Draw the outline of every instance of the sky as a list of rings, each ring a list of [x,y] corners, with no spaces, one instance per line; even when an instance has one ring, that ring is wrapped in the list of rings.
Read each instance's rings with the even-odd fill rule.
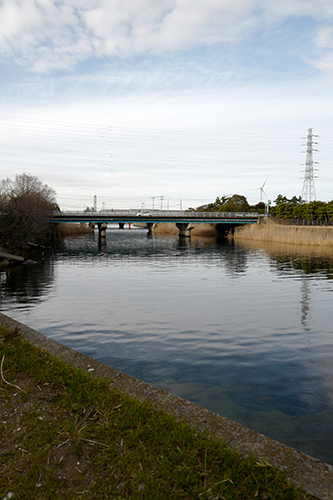
[[[316,199],[326,201],[333,200],[333,1],[327,0],[129,0],[0,0],[0,180],[24,173],[32,174],[57,191],[58,204],[62,210],[81,210],[93,204],[96,195],[98,208],[173,209],[195,207],[214,201],[217,196],[240,194],[246,196],[250,204],[276,199],[278,193],[288,197],[301,196],[304,178],[308,129],[313,128],[314,140],[313,151]]]

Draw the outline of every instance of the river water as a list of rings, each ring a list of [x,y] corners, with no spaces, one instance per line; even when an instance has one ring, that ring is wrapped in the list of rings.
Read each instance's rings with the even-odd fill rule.
[[[180,241],[178,237],[147,237],[146,231],[141,229],[121,230],[112,228],[107,231],[106,245],[99,249],[96,234],[67,239],[57,248],[47,253],[44,264],[26,265],[0,274],[1,312],[78,351],[198,404],[333,465],[333,323],[332,318],[333,254],[297,247],[268,247],[263,244],[233,244],[194,238],[190,241]]]

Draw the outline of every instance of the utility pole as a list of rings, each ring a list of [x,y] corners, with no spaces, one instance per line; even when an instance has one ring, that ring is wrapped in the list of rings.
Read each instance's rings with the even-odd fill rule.
[[[163,202],[164,196],[160,196],[161,202],[161,211],[163,208]]]
[[[315,200],[316,196],[314,180],[314,171],[313,164],[314,166],[313,157],[313,145],[318,143],[313,141],[313,137],[319,137],[313,134],[312,128],[308,129],[307,144],[306,159],[304,175],[304,179],[301,197],[302,201],[308,203]]]
[[[154,212],[154,201],[156,197],[154,196],[150,198],[153,200],[153,203],[152,208]]]

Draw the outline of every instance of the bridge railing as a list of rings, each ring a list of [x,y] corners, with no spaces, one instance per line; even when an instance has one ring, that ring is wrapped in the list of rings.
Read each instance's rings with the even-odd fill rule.
[[[161,217],[165,218],[180,217],[199,218],[250,218],[259,217],[259,214],[254,212],[192,212],[182,211],[160,210],[147,210],[143,212],[140,210],[128,209],[130,210],[119,210],[115,210],[85,211],[74,211],[54,212],[54,216],[73,216],[77,217],[81,216],[89,217],[104,216],[125,217],[138,216],[139,220],[139,215],[144,216]]]

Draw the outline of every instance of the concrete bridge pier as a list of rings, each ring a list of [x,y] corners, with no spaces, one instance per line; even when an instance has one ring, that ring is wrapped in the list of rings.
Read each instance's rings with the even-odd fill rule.
[[[157,225],[158,224],[154,223],[149,222],[148,224],[147,222],[148,234],[152,234],[157,226]]]
[[[106,234],[107,224],[103,223],[97,223],[98,229],[98,236],[99,240],[105,239],[106,238]]]
[[[191,224],[189,223],[176,223],[176,226],[179,230],[179,236],[181,237],[185,237],[190,238],[191,236],[191,232],[194,228],[196,226],[191,226]]]

